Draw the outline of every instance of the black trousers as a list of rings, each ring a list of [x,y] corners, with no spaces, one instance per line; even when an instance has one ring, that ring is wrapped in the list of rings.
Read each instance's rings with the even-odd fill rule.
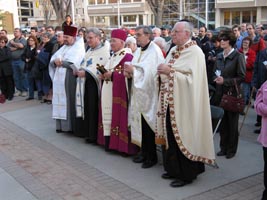
[[[231,153],[235,154],[237,152],[238,142],[239,133],[238,131],[238,127],[239,113],[224,111],[224,116],[221,123],[220,134],[220,145],[221,151],[225,152],[227,154],[231,154]]]
[[[13,97],[14,92],[15,88],[12,74],[11,76],[4,76],[0,77],[0,88],[2,92],[2,94],[4,94],[6,98]]]
[[[262,200],[267,200],[267,148],[265,147],[263,147],[263,151],[264,167],[264,186],[265,188],[262,196]]]
[[[169,148],[165,151],[165,160],[163,164],[166,171],[171,176],[184,181],[192,181],[197,178],[197,175],[205,171],[205,166],[203,163],[190,160],[186,157],[184,155],[179,148],[174,136],[171,124],[170,117],[169,109],[168,108],[166,120],[167,135]]]
[[[157,161],[157,154],[155,140],[155,134],[146,121],[142,115],[142,139],[141,154],[144,156],[145,160]]]

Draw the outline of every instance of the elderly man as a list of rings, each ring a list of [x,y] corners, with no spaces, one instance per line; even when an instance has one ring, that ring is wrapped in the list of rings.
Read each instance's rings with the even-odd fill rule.
[[[135,38],[131,36],[129,37],[127,37],[125,44],[125,46],[131,49],[134,57],[136,55],[139,54],[140,48],[137,47],[137,43]]]
[[[154,38],[157,37],[161,37],[162,32],[160,28],[156,27],[152,29],[153,36]]]
[[[101,33],[99,29],[95,28],[90,28],[87,30],[86,37],[87,43],[90,48],[87,51],[82,62],[81,63],[79,71],[76,73],[78,77],[77,79],[76,94],[76,117],[78,117],[75,124],[79,127],[79,131],[75,134],[85,138],[87,143],[97,143],[98,122],[98,118],[100,95],[101,81],[99,78],[99,72],[96,67],[100,66],[105,65],[110,57],[109,48],[101,42]]]
[[[133,159],[133,162],[138,163],[142,163],[142,168],[149,168],[153,166],[157,163],[157,157],[154,131],[155,131],[158,96],[157,67],[161,63],[165,60],[159,47],[152,41],[151,41],[153,37],[151,29],[147,26],[138,26],[136,29],[136,33],[137,43],[141,48],[140,53],[134,57],[132,64],[127,66],[124,71],[126,76],[133,76],[132,87],[132,93],[131,98],[129,120],[131,128],[132,142],[136,144],[142,148],[140,154]]]
[[[128,88],[128,79],[124,77],[123,71],[126,62],[131,62],[133,56],[129,48],[124,48],[127,34],[124,30],[120,29],[116,29],[111,32],[111,39],[110,41],[111,49],[114,53],[105,67],[106,71],[103,71],[103,75],[100,77],[104,80],[101,94],[102,94],[101,98],[102,118],[100,121],[101,126],[99,130],[99,136],[98,140],[100,144],[105,144],[105,148],[107,151],[111,150],[115,150],[122,153],[131,155],[137,153],[137,146],[131,143],[131,139],[130,134],[128,130]],[[103,136],[105,136],[105,141],[103,141]]]
[[[53,100],[52,98],[53,110],[52,116],[56,121],[56,132],[73,132],[75,129],[75,99],[76,83],[76,79],[75,72],[83,59],[85,54],[84,43],[82,39],[76,39],[77,31],[77,27],[67,26],[64,31],[64,46],[59,49],[51,58],[49,66],[49,70],[50,76],[53,82]]]
[[[12,60],[13,76],[15,83],[16,88],[17,90],[14,96],[21,96],[26,97],[28,94],[28,88],[27,75],[24,71],[25,62],[23,61],[21,57],[27,44],[26,38],[22,37],[22,33],[21,29],[17,28],[15,28],[14,33],[14,38],[8,42],[7,46],[10,48],[12,56]]]
[[[205,171],[204,163],[211,164],[215,164],[215,157],[213,141],[209,100],[205,61],[204,55],[200,48],[197,46],[196,42],[191,40],[193,30],[193,26],[187,21],[176,22],[172,32],[172,39],[176,46],[172,48],[166,59],[165,64],[158,65],[158,73],[160,74],[161,82],[157,116],[157,122],[156,141],[160,144],[167,143],[166,147],[164,167],[167,173],[163,174],[162,178],[169,179],[173,178],[175,179],[171,184],[172,187],[180,187],[190,183],[201,173]]]

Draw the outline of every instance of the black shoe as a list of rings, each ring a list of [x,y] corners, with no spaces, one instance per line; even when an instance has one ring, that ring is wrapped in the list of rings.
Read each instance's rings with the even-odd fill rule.
[[[182,187],[188,184],[192,183],[192,181],[185,181],[178,179],[173,181],[170,183],[171,188],[172,187]]]
[[[138,155],[134,157],[133,160],[134,163],[143,163],[145,161],[145,157],[142,155]]]
[[[235,156],[235,153],[228,153],[226,156],[227,159],[231,159],[232,158]]]
[[[147,169],[145,168],[150,168],[156,164],[157,164],[157,161],[147,160],[142,164],[142,168]]]
[[[254,130],[255,135],[256,134],[259,134],[261,131],[261,129],[258,129]]]
[[[261,122],[256,122],[254,125],[254,126],[259,127],[261,126]]]
[[[223,151],[219,151],[217,154],[217,156],[225,156],[227,154]]]
[[[13,100],[13,96],[9,96],[11,97],[8,97],[8,101],[9,101]]]
[[[29,97],[25,99],[26,101],[33,100],[35,98],[31,97]]]
[[[62,133],[62,130],[61,129],[57,129],[56,132],[57,133]]]
[[[160,176],[164,179],[173,179],[175,177],[173,177],[167,173],[165,173]]]
[[[85,141],[86,143],[93,144],[97,142],[95,141],[97,140],[93,139],[86,138]]]

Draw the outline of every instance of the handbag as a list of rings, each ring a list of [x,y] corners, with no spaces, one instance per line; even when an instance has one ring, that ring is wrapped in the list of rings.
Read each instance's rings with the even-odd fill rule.
[[[0,93],[0,103],[3,103],[1,104],[5,103],[6,100],[5,95]]]
[[[236,79],[234,79],[235,86],[236,92],[236,96],[234,96],[230,90],[225,94],[223,94],[220,104],[220,107],[227,111],[234,112],[242,113],[244,112],[245,104],[244,99],[238,88],[236,81]]]

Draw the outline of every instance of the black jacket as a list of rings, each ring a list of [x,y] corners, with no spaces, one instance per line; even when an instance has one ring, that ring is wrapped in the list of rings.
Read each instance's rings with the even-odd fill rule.
[[[233,92],[233,95],[237,95],[236,94],[234,79],[236,79],[237,85],[240,86],[241,82],[243,82],[245,78],[246,68],[245,58],[244,55],[239,52],[235,49],[234,50],[234,51],[224,59],[223,52],[218,54],[217,57],[214,67],[213,74],[214,74],[213,81],[216,77],[215,72],[217,70],[221,70],[221,75],[224,79],[224,81],[223,85],[220,85],[216,84],[216,90],[214,99],[212,104],[217,105],[218,105],[221,99],[222,95],[226,93],[230,90]]]
[[[23,53],[21,58],[22,58],[23,61],[25,61],[25,71],[31,71],[32,68],[35,62],[37,54],[37,50],[36,48],[32,49],[31,50],[30,46],[27,46]],[[28,63],[27,61],[26,63],[26,59],[29,59]]]
[[[4,46],[6,47],[0,48],[0,77],[5,76],[11,76],[13,74],[12,65],[12,57],[11,52],[9,48],[10,47]]]

